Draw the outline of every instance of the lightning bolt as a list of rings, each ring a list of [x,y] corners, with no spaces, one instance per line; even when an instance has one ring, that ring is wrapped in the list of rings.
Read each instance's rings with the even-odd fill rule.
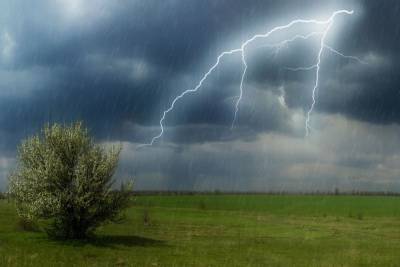
[[[248,66],[246,61],[245,56],[244,49],[243,49],[241,54],[242,56],[242,62],[244,66],[243,72],[241,77],[240,86],[240,90],[239,95],[236,102],[235,107],[234,117],[232,121],[231,128],[232,129],[233,129],[236,121],[238,110],[239,112],[239,105],[243,95],[243,86]]]
[[[319,50],[316,64],[306,67],[288,68],[284,68],[291,71],[306,71],[316,69],[316,77],[312,93],[312,103],[310,108],[307,113],[306,123],[305,128],[306,132],[306,136],[308,136],[310,132],[311,128],[310,126],[311,114],[315,106],[316,102],[316,95],[319,84],[319,74],[320,70],[321,58],[323,51],[324,48],[328,49],[328,50],[337,55],[344,58],[354,60],[360,63],[361,64],[368,64],[368,63],[355,56],[351,56],[345,55],[336,50],[329,46],[324,43],[325,38],[331,26],[331,23],[327,28],[321,39],[321,45]]]
[[[297,24],[305,24],[326,25],[325,29],[320,32],[313,32],[307,35],[296,35],[293,37],[271,46],[275,46],[279,49],[289,43],[299,39],[307,39],[313,36],[321,35],[320,44],[316,64],[310,67],[294,68],[291,70],[301,70],[316,69],[316,76],[314,86],[312,92],[312,103],[310,108],[307,113],[306,126],[306,136],[308,136],[310,129],[310,117],[316,103],[316,94],[319,84],[319,79],[321,60],[322,55],[325,48],[338,55],[350,58],[354,58],[350,56],[346,56],[330,47],[325,44],[325,40],[333,23],[336,16],[341,15],[349,15],[353,14],[353,10],[338,10],[333,12],[327,20],[305,19],[296,19],[284,25],[278,26],[265,33],[255,35],[241,44],[240,48],[222,52],[217,58],[216,61],[203,76],[194,88],[186,90],[174,98],[170,105],[163,113],[159,122],[160,130],[159,134],[154,136],[149,143],[141,145],[137,147],[151,146],[164,135],[164,122],[167,116],[174,108],[177,102],[184,98],[186,95],[198,92],[201,88],[203,84],[207,79],[219,65],[222,59],[226,56],[241,53],[243,67],[239,89],[239,94],[236,98],[234,115],[231,127],[232,129],[236,121],[239,108],[243,95],[243,91],[248,65],[246,59],[246,50],[250,44],[259,39],[266,39],[276,32],[288,29]]]
[[[288,44],[297,40],[300,39],[306,40],[314,36],[322,35],[324,33],[320,31],[316,31],[318,32],[312,32],[306,35],[303,35],[299,34],[289,39],[273,44],[268,44],[257,47],[260,48],[267,47],[271,48],[275,48],[278,50],[282,49],[283,47],[288,46]]]
[[[359,58],[358,57],[345,55],[336,50],[331,47],[327,45],[324,45],[324,48],[328,49],[330,51],[335,54],[344,58],[354,60],[361,64],[368,65],[368,63],[364,61]]]
[[[316,66],[316,76],[314,86],[312,92],[312,103],[310,108],[307,113],[306,123],[305,128],[306,132],[306,136],[308,136],[311,128],[310,127],[310,117],[316,103],[316,94],[319,84],[319,76],[320,72],[321,58],[324,48],[325,43],[325,39],[333,23],[334,16],[331,16],[330,20],[320,40],[320,48],[318,54]]]

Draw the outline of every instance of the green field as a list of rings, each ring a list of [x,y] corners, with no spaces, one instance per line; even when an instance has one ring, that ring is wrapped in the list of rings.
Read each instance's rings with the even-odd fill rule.
[[[95,239],[86,241],[70,241],[66,242],[49,240],[43,232],[32,232],[21,230],[13,207],[5,201],[0,201],[0,266],[400,266],[400,197],[352,196],[284,196],[262,195],[195,195],[193,196],[145,196],[135,197],[133,206],[127,212],[126,221],[120,224],[107,225],[99,229]]]

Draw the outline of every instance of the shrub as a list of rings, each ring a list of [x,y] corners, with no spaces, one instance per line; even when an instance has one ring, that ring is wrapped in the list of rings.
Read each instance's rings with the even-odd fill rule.
[[[78,239],[87,237],[101,224],[120,219],[121,210],[127,206],[131,187],[122,185],[120,191],[113,190],[114,179],[112,178],[118,163],[121,147],[112,147],[108,150],[96,144],[81,123],[75,123],[70,125],[63,125],[57,124],[45,126],[42,132],[22,142],[18,150],[18,163],[16,169],[9,177],[10,194],[15,200],[18,213],[21,217],[31,220],[36,219],[48,219],[50,223],[48,229],[48,233],[56,237]]]
[[[150,218],[149,209],[146,207],[143,211],[143,224],[146,226],[150,225]]]
[[[206,205],[204,201],[205,200],[202,200],[200,201],[198,206],[200,210],[205,210],[206,209]]]
[[[39,231],[39,227],[37,223],[25,217],[19,217],[17,221],[16,226],[17,230],[22,231],[33,232],[37,232]]]

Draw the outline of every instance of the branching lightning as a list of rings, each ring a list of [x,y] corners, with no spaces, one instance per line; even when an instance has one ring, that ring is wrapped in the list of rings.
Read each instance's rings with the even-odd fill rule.
[[[294,71],[306,71],[316,69],[318,67],[315,63],[315,65],[313,65],[306,67],[298,67],[294,68],[288,67],[284,68],[287,70]]]
[[[248,66],[246,59],[246,50],[250,44],[259,39],[266,39],[276,32],[288,29],[297,24],[312,24],[325,26],[323,31],[314,31],[305,35],[297,34],[291,38],[275,44],[269,45],[264,45],[267,47],[273,47],[277,49],[277,53],[282,48],[299,39],[305,40],[315,36],[320,36],[320,44],[316,62],[314,65],[306,67],[290,68],[286,68],[287,70],[296,71],[315,70],[315,80],[312,92],[312,102],[310,108],[307,113],[306,123],[305,127],[306,131],[306,136],[308,136],[310,129],[310,117],[316,103],[316,95],[319,85],[321,60],[323,52],[325,48],[331,52],[342,57],[355,60],[364,64],[366,63],[356,57],[345,55],[325,44],[325,40],[334,22],[335,17],[339,15],[349,15],[353,14],[353,11],[345,10],[336,10],[327,20],[305,19],[297,19],[292,21],[285,25],[278,26],[265,33],[255,35],[241,44],[240,48],[223,52],[217,57],[216,61],[203,76],[196,86],[191,89],[187,89],[173,99],[169,107],[163,111],[161,118],[159,122],[160,130],[159,134],[153,137],[149,143],[140,145],[140,147],[153,145],[157,140],[163,136],[164,132],[164,122],[167,116],[174,108],[178,101],[184,98],[186,95],[194,93],[200,90],[203,84],[219,65],[222,59],[226,56],[240,53],[243,67],[239,89],[239,93],[235,102],[235,108],[231,128],[233,128],[236,121],[239,110],[240,103],[242,99],[245,80],[247,72]]]
[[[364,64],[367,65],[368,63],[364,61],[357,57],[353,56],[348,56],[343,54],[338,51],[327,45],[323,45],[325,46],[323,47],[327,49],[333,53],[338,55],[342,57],[347,59],[351,59],[356,61],[360,63],[360,64]]]

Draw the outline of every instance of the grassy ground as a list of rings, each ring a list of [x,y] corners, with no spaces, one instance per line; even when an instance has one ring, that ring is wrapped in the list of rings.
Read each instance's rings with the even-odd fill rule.
[[[254,195],[199,195],[197,196],[143,196],[135,198],[135,205],[127,211],[127,220],[123,224],[111,225],[100,228],[95,239],[86,242],[78,241],[63,242],[48,240],[43,232],[29,232],[18,229],[16,215],[12,206],[5,201],[0,201],[0,266],[400,266],[400,197],[325,196],[276,196]]]

